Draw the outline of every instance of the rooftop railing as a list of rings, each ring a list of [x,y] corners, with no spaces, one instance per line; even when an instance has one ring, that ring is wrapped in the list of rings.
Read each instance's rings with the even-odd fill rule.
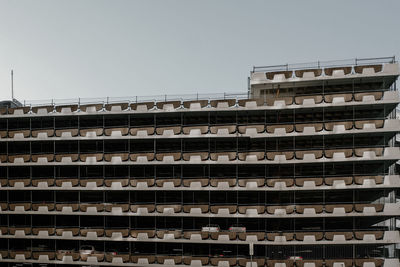
[[[252,73],[257,72],[266,72],[287,71],[309,69],[332,68],[336,67],[355,66],[370,65],[374,65],[390,63],[396,63],[394,55],[393,57],[368,58],[359,58],[342,60],[326,61],[320,61],[304,63],[299,63],[279,65],[261,66],[253,66]]]
[[[240,99],[248,99],[248,92],[227,93],[223,93],[203,94],[191,94],[169,95],[138,96],[114,97],[86,98],[57,99],[39,100],[27,100],[21,101],[22,106],[49,106],[72,105],[102,104],[125,103],[163,102],[172,101],[186,101],[207,100]]]
[[[34,100],[25,100],[20,102],[14,98],[13,103],[17,106],[29,106],[33,107],[38,106],[49,106],[72,105],[102,104],[123,103],[163,102],[172,101],[181,101],[210,100],[233,99],[244,99],[249,98],[249,92],[225,93],[199,94],[160,95],[146,96],[107,97],[95,98],[82,98],[60,99]],[[324,61],[320,61],[305,63],[301,63],[266,66],[254,66],[252,72],[266,72],[287,71],[308,69],[331,68],[335,67],[356,66],[381,64],[390,63],[396,63],[394,55],[393,57],[367,58],[358,58],[346,60]]]

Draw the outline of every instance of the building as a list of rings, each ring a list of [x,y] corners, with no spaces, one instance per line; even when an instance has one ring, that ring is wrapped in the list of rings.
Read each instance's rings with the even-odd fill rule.
[[[242,95],[202,96],[154,101],[142,99],[110,99],[69,103],[53,102],[46,104],[8,104],[0,109],[0,266],[157,266],[164,265],[268,267],[319,267],[323,266],[398,267],[400,237],[396,221],[400,214],[399,192],[400,182],[395,166],[400,157],[399,147],[395,146],[395,136],[400,130],[400,121],[396,119],[395,109],[400,100],[395,83],[400,71],[394,57],[265,67],[255,67],[249,77],[249,92]]]

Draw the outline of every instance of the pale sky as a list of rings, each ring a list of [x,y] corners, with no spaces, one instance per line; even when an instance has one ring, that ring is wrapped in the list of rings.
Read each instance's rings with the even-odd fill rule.
[[[74,1],[38,0],[32,1],[0,0],[0,99],[10,99],[10,70],[14,68],[15,80],[15,97],[20,100],[53,99],[87,97],[115,97],[143,95],[210,93],[246,91],[249,72],[253,65],[268,65],[366,57],[399,56],[400,41],[399,0],[385,1],[360,0],[310,1],[266,1],[206,0],[199,1],[183,0],[150,0],[136,1],[114,0],[104,1],[96,0]]]

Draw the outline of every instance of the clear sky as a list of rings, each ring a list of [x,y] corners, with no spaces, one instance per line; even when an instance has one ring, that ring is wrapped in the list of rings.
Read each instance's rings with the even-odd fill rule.
[[[253,65],[267,65],[363,57],[400,56],[400,1],[339,0],[331,1],[312,0],[308,1],[270,1],[204,0],[200,1],[182,0],[150,0],[136,1],[114,0],[104,1],[98,0],[70,1],[40,0],[32,1],[0,0],[0,99],[10,99],[10,70],[14,69],[16,99],[23,100],[62,98],[180,94],[246,91],[247,77]]]

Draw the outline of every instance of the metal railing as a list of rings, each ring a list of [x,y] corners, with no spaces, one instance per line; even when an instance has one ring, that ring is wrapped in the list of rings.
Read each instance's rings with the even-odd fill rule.
[[[326,61],[319,61],[303,63],[285,64],[281,65],[259,66],[253,66],[252,73],[257,72],[264,72],[287,71],[308,69],[314,69],[329,68],[338,67],[355,66],[370,65],[390,63],[396,63],[395,56],[391,57],[367,58],[359,58],[342,60]]]
[[[125,103],[163,102],[172,101],[181,101],[212,100],[235,99],[248,99],[248,94],[247,90],[242,92],[221,93],[197,94],[188,94],[170,95],[166,94],[162,95],[144,96],[136,96],[114,97],[85,98],[58,99],[36,100],[25,100],[20,103],[24,106],[29,106],[33,107],[42,106],[50,106],[73,105],[102,104]]]

